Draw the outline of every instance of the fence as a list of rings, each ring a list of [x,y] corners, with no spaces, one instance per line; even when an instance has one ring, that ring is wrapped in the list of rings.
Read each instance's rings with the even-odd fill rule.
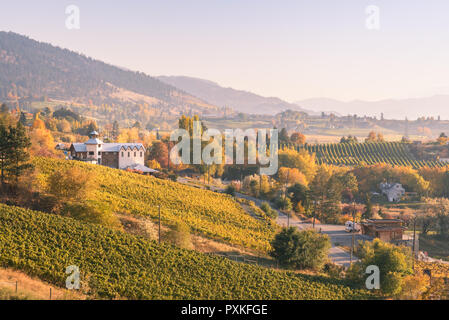
[[[8,286],[12,287],[13,290],[16,295],[20,294],[19,293],[19,281],[0,281],[0,286]],[[49,288],[49,300],[52,300],[52,296],[53,292],[52,293],[52,288]]]

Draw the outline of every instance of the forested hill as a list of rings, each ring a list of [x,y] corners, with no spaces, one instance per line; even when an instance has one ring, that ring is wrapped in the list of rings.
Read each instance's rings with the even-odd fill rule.
[[[125,70],[71,51],[33,40],[27,37],[10,32],[0,32],[0,99],[4,100],[37,99],[45,97],[52,99],[84,104],[90,103],[95,105],[108,104],[120,104],[124,106],[139,103],[144,103],[152,107],[172,112],[188,110],[199,112],[215,112],[217,108],[193,96],[143,73]]]

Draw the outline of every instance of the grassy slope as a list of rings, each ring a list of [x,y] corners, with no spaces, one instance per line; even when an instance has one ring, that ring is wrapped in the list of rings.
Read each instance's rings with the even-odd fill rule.
[[[163,222],[169,223],[180,219],[190,226],[194,232],[204,236],[237,245],[262,251],[268,251],[269,243],[276,230],[276,225],[269,218],[255,219],[248,214],[229,196],[182,185],[178,183],[158,179],[96,165],[92,165],[74,161],[57,160],[46,158],[35,158],[34,162],[43,178],[55,169],[72,166],[79,166],[88,172],[95,171],[97,187],[95,198],[109,203],[114,211],[131,215],[149,216],[154,219],[158,219],[158,205],[161,205],[162,217]]]
[[[256,266],[237,263],[223,258],[207,256],[194,251],[185,250],[166,245],[159,245],[155,242],[96,225],[83,223],[72,219],[0,204],[0,265],[15,268],[60,286],[64,286],[66,277],[65,268],[70,265],[79,265],[82,275],[92,292],[103,297],[124,297],[134,299],[349,299],[370,297],[365,292],[353,290],[336,280],[301,275],[290,272],[276,271]]]

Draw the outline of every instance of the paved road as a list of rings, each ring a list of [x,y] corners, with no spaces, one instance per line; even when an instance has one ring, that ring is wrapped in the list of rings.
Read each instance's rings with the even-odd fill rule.
[[[342,250],[339,246],[351,247],[352,241],[352,234],[345,231],[345,227],[340,225],[315,224],[315,229],[327,234],[330,236],[332,246],[329,252],[329,257],[333,263],[346,267],[349,267],[351,262],[351,257],[349,252]],[[311,223],[306,223],[296,220],[290,219],[289,224],[301,230],[310,229],[313,227]],[[241,193],[235,193],[236,197],[253,201],[256,205],[260,206],[264,201]],[[277,223],[281,226],[287,226],[288,220],[287,215],[278,210],[277,209],[278,215]],[[360,240],[369,240],[370,238],[360,234],[355,234],[355,243]],[[189,180],[184,178],[178,178],[178,182],[189,184]],[[216,191],[221,191],[221,189],[217,187],[211,186],[211,190]],[[353,256],[353,261],[357,260],[357,258]]]

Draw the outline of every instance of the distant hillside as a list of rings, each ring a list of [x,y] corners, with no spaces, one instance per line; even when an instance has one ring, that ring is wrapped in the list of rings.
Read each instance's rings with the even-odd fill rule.
[[[138,104],[145,105],[149,112],[158,115],[157,111],[168,114],[174,114],[187,111],[192,111],[200,113],[215,112],[218,108],[159,80],[140,72],[135,72],[116,67],[71,51],[33,40],[21,35],[10,32],[0,32],[0,100],[14,101],[17,99],[24,104],[31,101],[49,99],[81,104],[98,105],[106,104],[114,110],[106,110],[103,115],[109,117],[122,111],[125,115],[116,115],[127,118],[126,110]],[[128,116],[139,119],[139,115],[133,109]]]
[[[407,116],[409,120],[421,117],[432,117],[436,118],[439,116],[445,120],[449,119],[449,95],[434,95],[436,96],[411,99],[390,99],[375,101],[367,101],[357,100],[346,102],[325,98],[315,98],[294,102],[302,107],[314,110],[333,111],[343,115],[352,114],[372,116],[376,116],[380,118],[381,113],[384,113],[384,117],[388,119],[405,119]]]
[[[316,113],[309,110],[305,110],[297,105],[286,102],[278,98],[260,96],[250,92],[238,90],[231,88],[225,88],[211,81],[201,79],[182,76],[161,76],[157,78],[166,83],[181,89],[209,102],[220,107],[230,107],[239,112],[254,114],[266,114],[273,115],[289,109],[306,112],[310,114]]]

